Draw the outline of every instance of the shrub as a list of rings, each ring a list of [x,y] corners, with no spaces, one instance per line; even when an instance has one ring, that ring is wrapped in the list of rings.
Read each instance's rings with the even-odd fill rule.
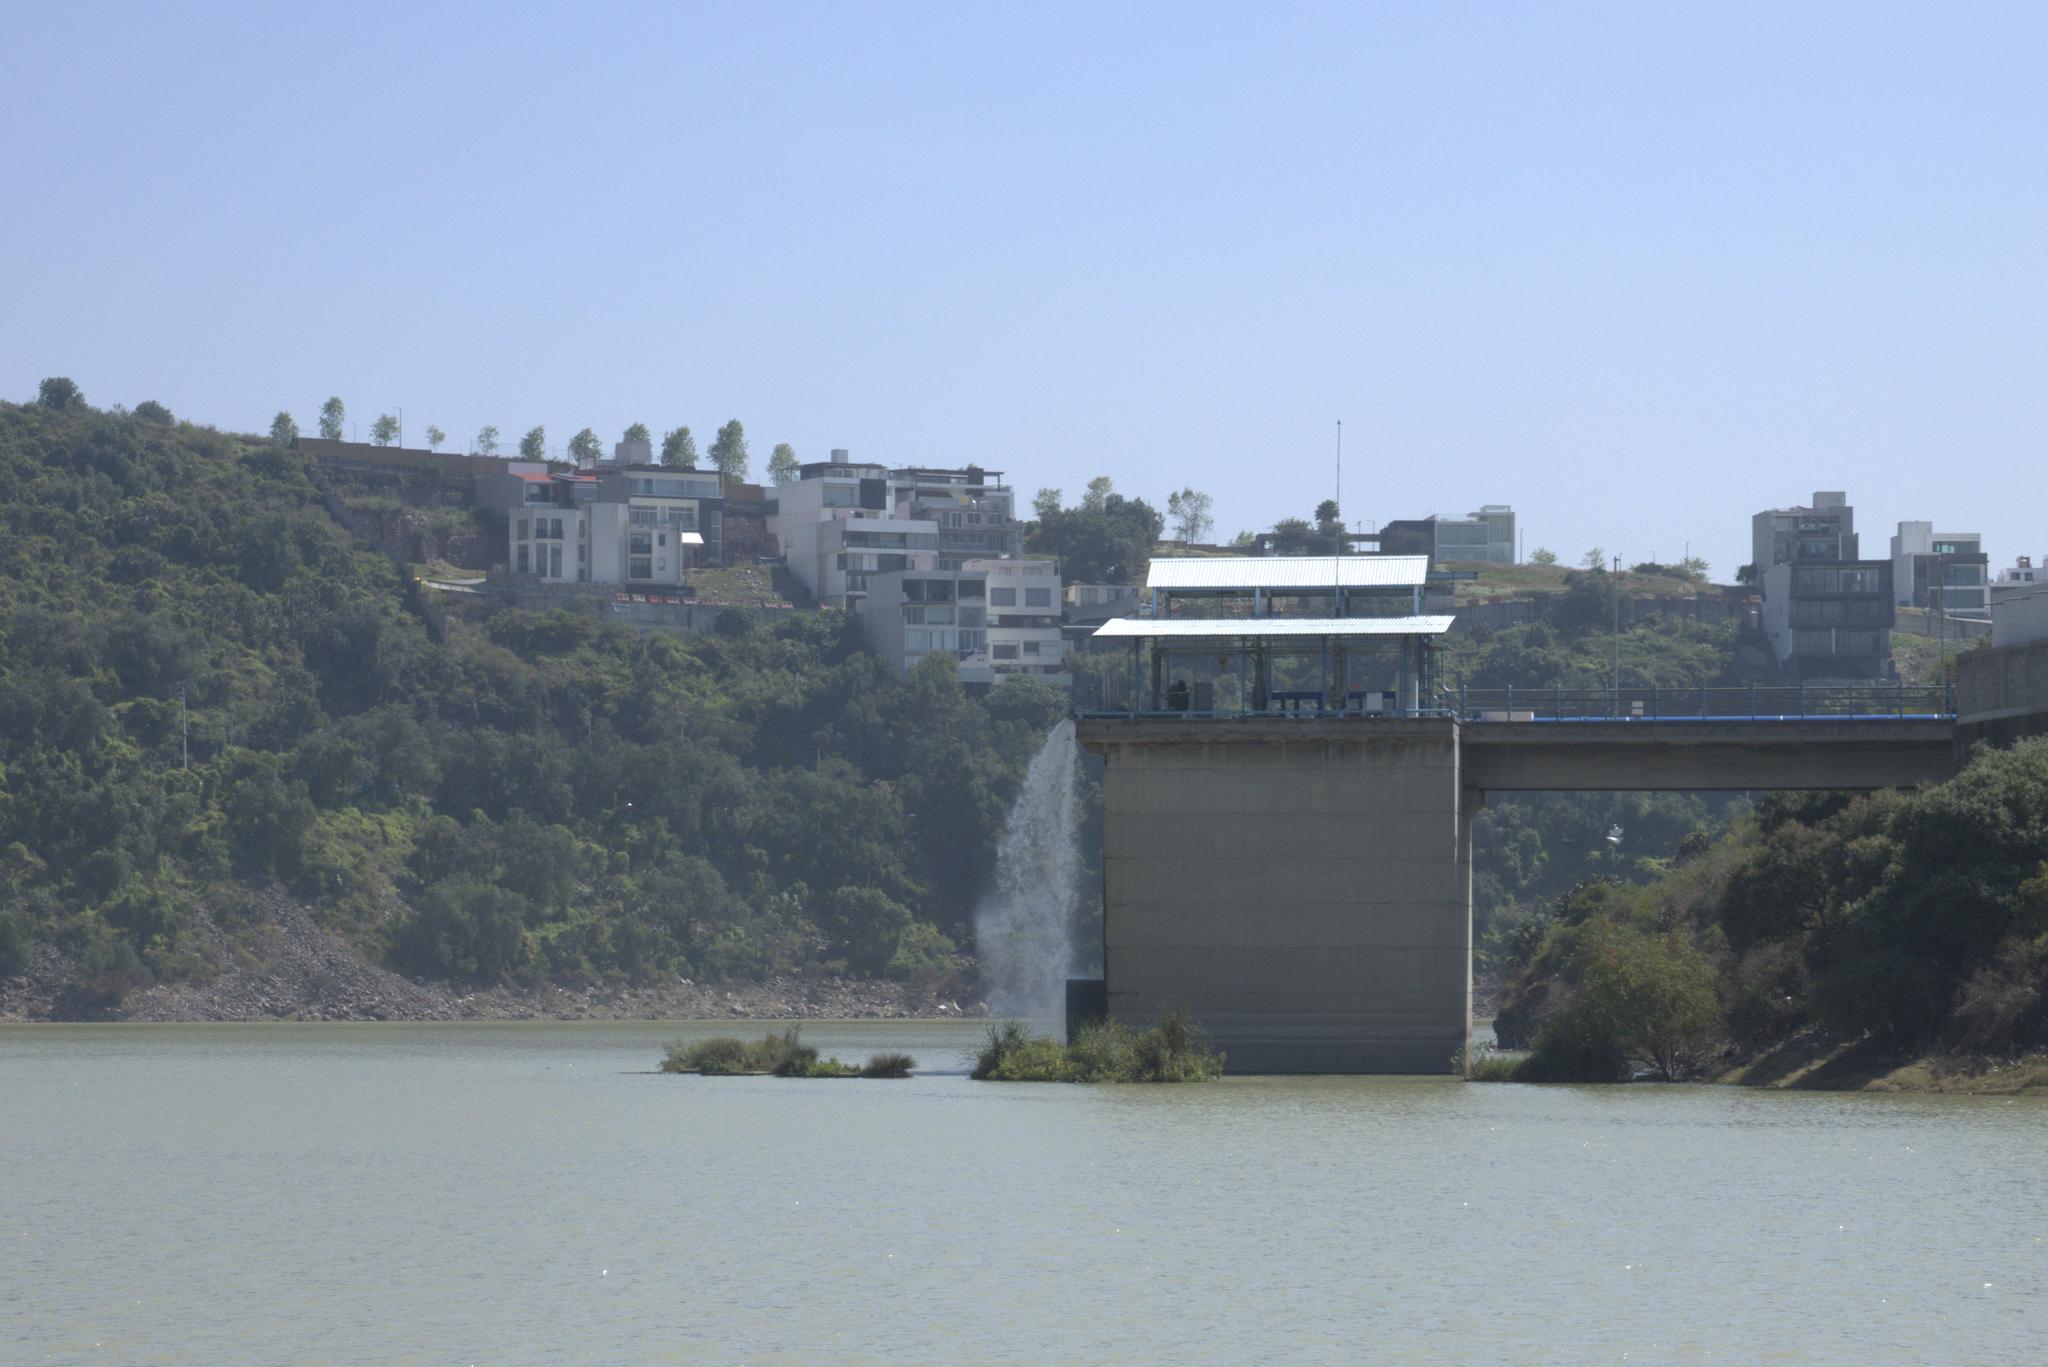
[[[1577,1002],[1537,1026],[1533,1051],[1513,1069],[1513,1080],[1541,1082],[1618,1082],[1630,1077],[1629,1059],[1612,1021],[1583,1002]]]
[[[771,1074],[784,1077],[853,1076],[860,1071],[835,1060],[820,1060],[817,1050],[800,1042],[800,1027],[792,1026],[786,1033],[768,1032],[760,1042],[750,1043],[728,1036],[693,1042],[671,1041],[659,1069],[664,1072],[715,1075]]]
[[[2048,935],[2031,941],[2014,938],[2006,941],[1991,962],[1982,966],[1960,987],[1952,1017],[1951,1038],[1956,1045],[1973,1051],[2011,1053],[2034,1041],[2048,1021],[2048,1003],[2044,1003],[2044,986],[2048,986]]]
[[[861,1076],[871,1078],[902,1078],[910,1076],[916,1065],[914,1057],[898,1052],[885,1052],[873,1055],[860,1071]]]
[[[750,1066],[752,1047],[737,1038],[720,1037],[715,1039],[691,1042],[677,1040],[669,1042],[661,1067],[662,1072],[719,1075],[742,1074],[753,1070]]]
[[[1222,1075],[1225,1056],[1208,1049],[1196,1024],[1185,1011],[1172,1011],[1154,1027],[1139,1034],[1117,1020],[1094,1022],[1082,1028],[1071,1046],[1045,1036],[1032,1036],[1016,1021],[991,1026],[972,1074],[975,1079],[1006,1081],[1185,1083],[1214,1080]]]
[[[32,942],[28,919],[18,911],[0,910],[0,977],[6,977],[27,968]]]
[[[1186,1010],[1175,1009],[1166,1013],[1157,1025],[1136,1038],[1133,1047],[1136,1063],[1134,1081],[1174,1083],[1212,1080],[1222,1075],[1224,1056],[1209,1049],[1200,1029]]]
[[[1472,1053],[1463,1052],[1453,1060],[1457,1070],[1468,1080],[1486,1082],[1504,1082],[1520,1080],[1519,1071],[1523,1060],[1488,1049]]]
[[[1785,1038],[1807,1022],[1806,1002],[1809,985],[1805,961],[1797,949],[1787,942],[1763,944],[1742,957],[1729,972],[1726,982],[1726,1021],[1731,1038],[1746,1048],[1760,1048]]]

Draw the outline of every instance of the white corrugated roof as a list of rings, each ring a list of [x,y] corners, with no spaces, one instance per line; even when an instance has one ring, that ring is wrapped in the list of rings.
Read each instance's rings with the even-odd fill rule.
[[[1154,558],[1150,563],[1147,588],[1166,591],[1237,590],[1326,590],[1337,584],[1347,589],[1419,587],[1426,583],[1429,564],[1428,556],[1371,556],[1256,557],[1252,556]]]
[[[1454,619],[1448,615],[1345,618],[1167,619],[1120,618],[1107,621],[1093,635],[1097,638],[1246,638],[1405,635],[1437,635],[1448,631]]]

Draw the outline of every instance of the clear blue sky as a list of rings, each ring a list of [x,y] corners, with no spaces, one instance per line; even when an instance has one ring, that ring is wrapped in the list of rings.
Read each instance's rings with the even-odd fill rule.
[[[488,421],[511,437],[541,422],[557,445],[575,430],[745,421],[759,469],[774,441],[893,462],[982,463],[1074,496],[1098,472],[1155,501],[1184,484],[1214,493],[1221,535],[1307,511],[1330,492],[1334,422],[1345,420],[1347,521],[1514,503],[1535,546],[1675,558],[1688,540],[1725,577],[1746,555],[1750,512],[1846,487],[1873,555],[1902,516],[1985,532],[1995,563],[2048,551],[2048,5],[807,6],[34,6],[12,9],[0,55],[0,126],[5,138],[0,394],[25,399],[43,375],[70,374],[96,404],[159,399],[190,419],[253,431],[284,407],[309,429],[321,399],[338,392],[359,424],[402,403],[411,439],[433,421],[460,441]]]

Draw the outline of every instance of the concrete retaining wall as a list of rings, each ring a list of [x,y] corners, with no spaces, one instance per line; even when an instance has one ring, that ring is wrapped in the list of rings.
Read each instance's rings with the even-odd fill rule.
[[[1984,740],[1994,744],[2010,744],[2027,736],[2048,733],[2048,640],[2016,645],[1966,651],[1957,657],[1958,736],[1965,746]]]

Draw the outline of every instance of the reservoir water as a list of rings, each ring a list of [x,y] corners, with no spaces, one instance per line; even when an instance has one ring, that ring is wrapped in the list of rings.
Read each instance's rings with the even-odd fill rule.
[[[2039,1100],[1764,1093],[1717,1087],[1540,1088],[1397,1079],[1238,1079],[1187,1089],[976,1084],[964,1076],[976,1024],[806,1025],[805,1039],[847,1059],[900,1047],[926,1070],[904,1082],[694,1078],[648,1074],[666,1037],[760,1031],[762,1026],[609,1024],[0,1027],[0,1362],[664,1362],[2039,1361],[2048,1350],[2048,1103]]]

